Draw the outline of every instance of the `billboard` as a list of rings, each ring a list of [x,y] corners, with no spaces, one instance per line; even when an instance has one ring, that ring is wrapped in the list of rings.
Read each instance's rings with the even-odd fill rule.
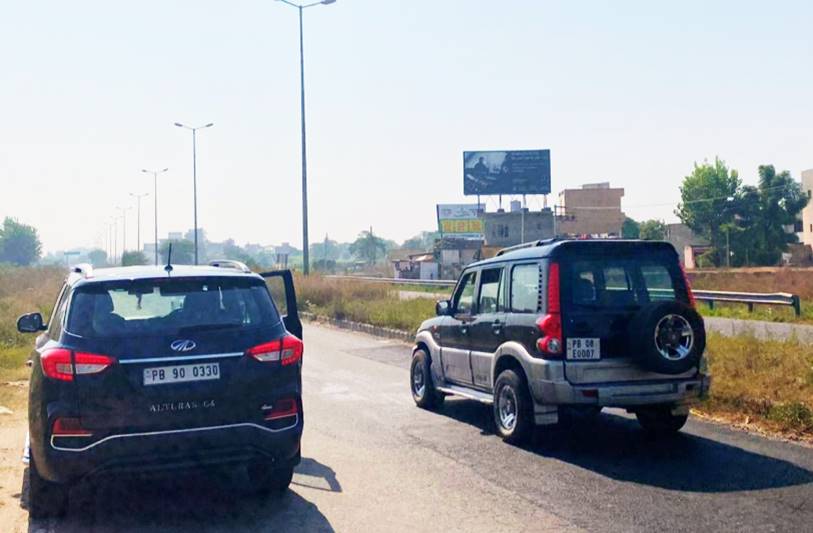
[[[480,217],[480,207],[476,204],[437,204],[438,229],[442,236],[477,239],[482,239],[484,234],[484,226],[483,221]]]
[[[549,194],[551,189],[550,150],[494,151],[464,151],[464,195],[526,194]]]

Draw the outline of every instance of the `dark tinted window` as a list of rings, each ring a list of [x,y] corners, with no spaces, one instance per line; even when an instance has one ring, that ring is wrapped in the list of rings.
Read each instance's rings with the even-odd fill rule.
[[[513,312],[535,313],[538,309],[539,301],[539,283],[540,273],[538,264],[515,265],[511,271],[510,305]]]
[[[191,279],[187,278],[98,283],[82,287],[73,292],[66,330],[81,336],[162,335],[171,335],[186,331],[223,329],[276,324],[279,318],[264,283],[260,280],[228,278],[209,278]]]
[[[474,301],[475,281],[476,272],[471,272],[464,275],[459,285],[455,295],[455,299],[453,304],[453,308],[457,314],[470,314],[472,311]]]
[[[646,304],[652,301],[676,299],[675,277],[670,269],[668,260],[660,261],[656,258],[637,260],[633,259],[585,258],[572,261],[569,268],[570,284],[570,303],[579,306],[602,307],[621,307]]]
[[[480,274],[481,282],[478,307],[478,313],[484,314],[497,312],[501,300],[500,296],[502,267],[495,269],[484,269]]]

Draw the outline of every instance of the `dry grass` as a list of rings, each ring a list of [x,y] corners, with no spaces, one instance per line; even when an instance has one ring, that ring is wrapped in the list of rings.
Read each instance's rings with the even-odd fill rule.
[[[758,420],[768,428],[802,436],[813,437],[813,345],[805,344],[794,341],[764,341],[745,336],[735,337],[725,337],[710,333],[706,352],[710,372],[713,378],[710,398],[699,409],[710,414],[727,413]]]
[[[427,299],[399,300],[396,289],[388,285],[377,283],[333,280],[316,276],[298,276],[296,282],[300,306],[304,310],[320,315],[372,324],[385,327],[409,331],[416,331],[421,322],[434,314],[434,302]]]

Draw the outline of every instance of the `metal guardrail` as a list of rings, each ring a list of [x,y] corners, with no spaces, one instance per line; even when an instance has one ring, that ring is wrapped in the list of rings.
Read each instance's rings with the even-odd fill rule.
[[[692,290],[696,300],[707,302],[709,309],[714,309],[715,302],[734,303],[747,304],[749,312],[753,311],[755,305],[783,305],[793,307],[796,316],[801,316],[801,305],[800,296],[788,293],[752,293],[724,291]]]
[[[455,286],[457,280],[426,280],[414,279],[392,278],[388,278],[369,276],[335,275],[329,275],[325,278],[336,279],[349,280],[395,284],[421,285],[426,286],[451,287]]]
[[[714,309],[715,302],[747,304],[749,312],[753,311],[755,305],[781,305],[793,307],[796,316],[801,316],[801,301],[798,295],[787,293],[753,293],[726,291],[693,290],[693,295],[697,301],[706,302],[709,308]],[[332,275],[325,277],[333,279],[349,280],[395,284],[401,284],[444,287],[452,287],[456,284],[456,280],[422,280],[395,278],[386,278],[369,276]]]

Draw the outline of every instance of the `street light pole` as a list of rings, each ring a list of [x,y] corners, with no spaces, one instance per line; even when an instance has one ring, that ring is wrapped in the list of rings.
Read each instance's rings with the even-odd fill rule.
[[[305,101],[304,76],[304,51],[303,28],[303,10],[318,5],[326,5],[334,3],[337,0],[323,0],[304,5],[295,3],[288,0],[278,0],[297,9],[299,18],[299,40],[300,62],[300,86],[301,120],[301,154],[302,196],[303,238],[303,273],[308,276],[310,270],[309,259],[308,216],[307,189],[307,171],[306,138]]]
[[[135,194],[137,193],[130,193],[130,196],[136,197],[137,203],[137,251],[141,251],[140,230],[140,201],[142,197],[149,196],[149,193]]]
[[[158,265],[159,253],[158,246],[159,248],[158,237],[158,205],[157,182],[157,174],[168,171],[168,167],[161,170],[152,170],[142,169],[142,173],[149,173],[153,174],[154,180],[154,246],[154,257],[155,265]]]
[[[213,126],[213,123],[209,123],[205,125],[196,127],[192,127],[176,122],[175,126],[188,129],[192,131],[193,149],[193,182],[194,226],[194,264],[198,265],[198,234],[197,211],[197,197],[196,174],[196,130]]]
[[[124,266],[123,263],[124,254],[126,251],[126,213],[131,207],[115,207],[120,211],[123,225],[121,259],[122,266]]]

